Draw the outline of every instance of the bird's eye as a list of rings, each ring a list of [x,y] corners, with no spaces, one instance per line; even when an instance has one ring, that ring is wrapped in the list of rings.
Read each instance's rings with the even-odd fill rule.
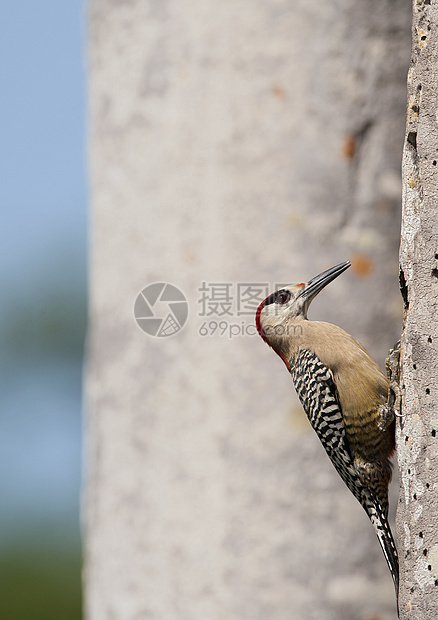
[[[282,305],[286,303],[290,300],[291,295],[289,291],[280,291],[277,296],[277,303],[281,304]]]

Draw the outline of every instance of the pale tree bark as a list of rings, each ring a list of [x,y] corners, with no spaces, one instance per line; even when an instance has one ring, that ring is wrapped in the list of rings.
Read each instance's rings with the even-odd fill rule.
[[[239,315],[238,283],[276,284],[304,280],[350,257],[354,267],[315,300],[310,317],[335,322],[360,339],[381,363],[400,331],[402,317],[397,284],[400,204],[400,157],[405,119],[405,78],[409,55],[410,10],[403,0],[341,0],[334,2],[243,0],[90,0],[90,96],[92,223],[89,354],[87,388],[87,458],[85,595],[87,620],[317,620],[394,619],[395,604],[391,579],[368,517],[338,478],[295,398],[290,376],[253,330],[254,312]],[[151,337],[140,330],[133,317],[134,300],[142,289],[153,282],[171,282],[189,298],[189,318],[182,331],[169,338]],[[205,318],[199,301],[203,284],[230,284],[230,314],[210,305]],[[226,332],[202,336],[204,320],[226,321]]]
[[[438,221],[437,216],[438,188],[438,5],[435,1],[413,0],[412,54],[408,78],[408,113],[403,161],[403,206],[400,260],[401,270],[401,285],[405,308],[405,316],[402,340],[403,417],[398,429],[397,437],[400,478],[400,500],[397,515],[397,524],[401,574],[400,597],[400,615],[401,619],[426,620],[438,617],[438,336]]]

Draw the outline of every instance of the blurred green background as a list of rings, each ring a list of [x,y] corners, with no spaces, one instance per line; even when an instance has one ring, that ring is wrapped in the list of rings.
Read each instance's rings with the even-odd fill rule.
[[[5,3],[2,8],[3,30],[0,45],[0,63],[2,82],[0,126],[2,138],[1,159],[2,181],[0,188],[3,221],[0,230],[1,279],[0,324],[1,439],[0,462],[0,618],[7,620],[77,620],[81,619],[81,557],[80,526],[82,366],[86,321],[86,211],[87,193],[85,139],[85,91],[84,62],[85,5],[80,0],[24,0],[17,3]]]

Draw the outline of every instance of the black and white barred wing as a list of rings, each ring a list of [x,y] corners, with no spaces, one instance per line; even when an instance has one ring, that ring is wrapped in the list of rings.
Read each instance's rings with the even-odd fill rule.
[[[293,364],[289,364],[290,370],[297,393],[310,422],[337,471],[349,489],[359,501],[367,513],[374,527],[394,581],[396,591],[398,595],[399,573],[397,551],[387,519],[386,511],[382,507],[377,498],[361,479],[354,466],[354,458],[349,447],[346,437],[342,413],[335,384],[331,370],[324,365],[315,354],[303,349]]]
[[[345,432],[345,428],[336,388],[331,370],[324,365],[315,354],[307,350],[302,350],[296,359],[290,366],[290,370],[296,391],[303,407],[310,422],[337,471],[347,486],[357,499],[363,504],[363,486],[354,467],[354,460],[348,445]]]

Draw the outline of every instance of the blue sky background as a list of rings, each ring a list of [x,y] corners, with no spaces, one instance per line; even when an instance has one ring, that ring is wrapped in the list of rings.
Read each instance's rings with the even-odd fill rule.
[[[2,3],[2,34],[0,41],[0,100],[1,170],[0,199],[2,218],[0,229],[0,431],[1,440],[0,461],[0,548],[35,535],[54,543],[77,541],[81,452],[81,362],[85,326],[87,183],[86,175],[85,8],[82,0],[20,0]]]

